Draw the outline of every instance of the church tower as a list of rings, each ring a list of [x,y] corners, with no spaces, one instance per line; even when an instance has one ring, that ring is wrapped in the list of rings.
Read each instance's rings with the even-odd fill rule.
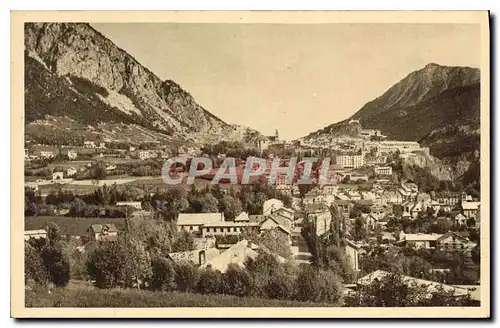
[[[275,138],[277,142],[279,139],[279,133],[277,128],[275,132]]]

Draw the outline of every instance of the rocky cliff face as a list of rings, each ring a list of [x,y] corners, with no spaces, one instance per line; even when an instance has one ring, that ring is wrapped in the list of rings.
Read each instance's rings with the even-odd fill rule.
[[[142,120],[147,121],[154,128],[174,135],[184,137],[208,134],[223,134],[224,130],[233,131],[230,126],[201,107],[191,95],[174,82],[169,80],[163,81],[128,54],[87,24],[79,23],[30,23],[25,25],[25,49],[27,54],[52,74],[58,77],[68,78],[69,88],[74,89],[70,78],[75,77],[89,82],[97,87],[107,90],[99,95],[99,100],[116,110],[122,111],[125,115],[134,116],[133,121],[138,123]],[[96,121],[107,119],[107,113],[95,117]],[[72,108],[67,108],[65,115],[72,117]],[[36,107],[26,106],[26,111],[36,111]],[[27,113],[27,117],[37,117],[36,113]],[[81,96],[86,97],[80,88],[77,92]],[[50,110],[44,114],[52,114]]]
[[[444,163],[436,157],[427,155],[422,153],[416,156],[408,158],[403,162],[404,166],[416,166],[426,170],[435,177],[440,180],[454,180],[456,177],[454,172],[450,166]]]

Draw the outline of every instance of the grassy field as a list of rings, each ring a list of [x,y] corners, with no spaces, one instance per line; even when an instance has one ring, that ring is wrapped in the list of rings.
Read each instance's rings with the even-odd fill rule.
[[[333,304],[311,303],[306,303],[291,301],[273,300],[253,298],[242,298],[233,296],[221,295],[206,295],[190,293],[172,292],[155,292],[126,289],[104,290],[73,286],[72,288],[56,288],[51,290],[50,295],[47,290],[41,289],[27,290],[25,294],[25,301],[26,307],[333,307],[338,305]]]

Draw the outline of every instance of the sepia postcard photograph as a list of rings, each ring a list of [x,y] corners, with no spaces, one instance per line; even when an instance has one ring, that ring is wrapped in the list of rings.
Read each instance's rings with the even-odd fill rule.
[[[94,317],[133,318],[489,318],[490,312],[490,52],[489,12],[485,11],[400,11],[180,12],[56,12],[11,12],[11,216],[11,316],[17,318],[85,318]]]

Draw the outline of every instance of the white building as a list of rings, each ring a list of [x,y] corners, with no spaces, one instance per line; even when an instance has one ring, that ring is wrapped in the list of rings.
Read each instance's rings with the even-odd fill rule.
[[[182,231],[182,230],[194,233],[197,232],[201,233],[202,231],[201,227],[207,224],[222,224],[224,221],[224,217],[223,213],[180,213],[178,216],[176,225],[178,231]]]
[[[465,201],[467,202],[462,202],[461,207],[462,205],[463,214],[468,218],[475,218],[476,213],[479,211],[480,207],[480,202],[474,201]]]
[[[263,214],[265,215],[269,215],[274,211],[279,209],[280,208],[284,207],[283,201],[276,199],[273,198],[268,200],[263,203]]]
[[[390,166],[379,166],[374,168],[374,173],[377,175],[392,175],[392,167]]]
[[[419,143],[415,141],[396,141],[393,140],[389,141],[382,141],[377,143],[377,149],[379,153],[389,153],[398,151],[401,153],[407,153],[419,150],[422,150]]]
[[[50,151],[40,151],[40,157],[45,158],[51,158],[55,157],[54,152]]]
[[[24,233],[24,238],[25,240],[29,240],[31,238],[38,239],[47,237],[47,233],[45,229],[37,229],[35,230],[25,230]]]
[[[78,155],[76,151],[72,150],[68,150],[67,155],[69,160],[71,160],[76,159]]]
[[[345,168],[357,168],[362,166],[365,164],[364,159],[364,154],[363,153],[359,154],[349,155],[347,154],[336,156],[336,164],[341,166]]]
[[[145,160],[150,158],[150,152],[148,151],[139,151],[139,154],[138,155],[141,160]]]
[[[77,169],[73,167],[71,167],[67,169],[66,174],[69,177],[73,176],[77,173]]]
[[[140,210],[142,210],[142,203],[139,201],[121,201],[116,203],[116,206],[130,206]]]

